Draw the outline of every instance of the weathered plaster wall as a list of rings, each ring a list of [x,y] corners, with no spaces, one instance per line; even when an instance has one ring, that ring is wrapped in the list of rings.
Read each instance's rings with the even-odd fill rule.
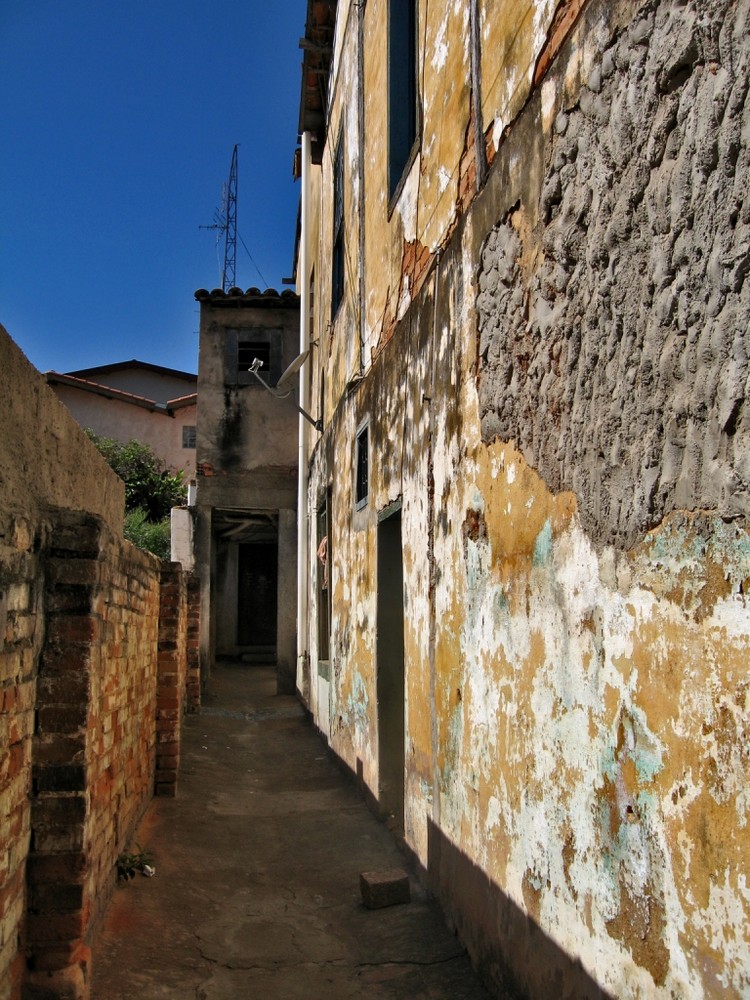
[[[156,412],[115,399],[109,399],[62,384],[55,384],[54,391],[82,428],[93,429],[97,434],[125,442],[135,439],[149,445],[157,456],[172,470],[183,469],[187,481],[195,477],[195,448],[183,448],[183,426],[196,426],[197,404],[180,408],[172,416],[162,412]]]
[[[238,384],[236,374],[237,360],[227,352],[228,330],[236,330],[248,337],[268,338],[281,344],[281,372],[293,361],[298,352],[298,300],[292,295],[291,303],[274,294],[275,307],[265,306],[259,293],[259,307],[242,306],[237,298],[220,298],[202,309],[198,394],[198,438],[197,461],[204,469],[203,475],[209,478],[282,468],[290,469],[296,465],[296,412],[292,398],[273,399],[261,385],[248,379],[245,384]]]
[[[81,428],[63,406],[59,405],[52,390],[41,375],[32,367],[4,329],[0,326],[0,374],[3,390],[0,394],[0,425],[3,429],[3,461],[0,465],[0,492],[6,505],[24,512],[40,504],[68,508],[76,504],[81,496],[86,496],[88,509],[99,515],[115,530],[121,531],[124,508],[124,485],[90,444]]]
[[[335,326],[345,334],[331,339],[331,398],[337,399],[343,385],[359,368],[359,358],[351,356],[351,345],[361,342],[363,363],[366,368],[390,336],[424,280],[433,256],[451,235],[464,204],[474,195],[474,131],[479,128],[485,136],[490,157],[495,153],[508,125],[522,109],[532,89],[535,68],[553,36],[555,4],[524,2],[498,6],[484,1],[476,4],[482,56],[473,79],[470,54],[470,3],[462,1],[446,4],[418,3],[418,43],[420,54],[420,141],[413,163],[408,167],[399,196],[389,203],[386,150],[388,130],[386,0],[370,0],[363,13],[364,67],[364,183],[360,176],[357,133],[357,10],[351,5],[339,11],[327,147],[323,167],[324,177],[322,215],[330,220],[330,165],[337,136],[343,132],[350,171],[345,182],[345,210],[348,222],[347,296]],[[359,260],[358,194],[363,183],[367,208],[363,258]],[[321,234],[321,259],[330,260],[330,225]],[[358,301],[358,278],[360,266],[366,274],[364,303]],[[478,121],[472,111],[471,100],[474,86],[480,96]],[[359,327],[359,309],[365,309],[361,337]],[[330,317],[322,317],[322,329],[328,330]],[[562,6],[581,8],[580,0]]]
[[[526,12],[482,3],[484,122],[492,164],[486,186],[447,231],[419,292],[411,298],[361,383],[339,396],[311,466],[310,512],[332,488],[331,570],[333,601],[331,680],[313,711],[326,710],[332,746],[377,794],[377,512],[402,499],[405,619],[405,835],[477,961],[496,985],[532,996],[647,998],[746,996],[750,990],[747,761],[750,542],[745,513],[747,430],[743,424],[747,349],[748,3],[744,0],[591,3],[562,5],[562,22],[547,3],[528,4]],[[375,195],[380,165],[373,145],[368,158],[367,301],[376,316],[393,290],[388,230]],[[366,417],[371,426],[369,506],[353,511],[355,434]],[[466,39],[455,27],[446,32],[446,65],[461,66]],[[377,3],[371,3],[364,24],[377,51]]]
[[[339,454],[319,453],[315,474],[310,477],[309,495],[312,526],[316,524],[317,510],[330,498],[328,554],[331,619],[330,666],[328,676],[318,678],[319,649],[317,633],[311,636],[311,653],[313,697],[319,709],[328,713],[320,727],[330,738],[343,759],[372,787],[377,786],[377,774],[372,749],[376,743],[374,669],[374,596],[370,582],[376,571],[372,512],[370,508],[350,519],[349,515],[354,509],[354,452],[342,449]],[[343,420],[342,440],[355,440],[359,410],[351,406],[334,418],[336,424]],[[316,616],[321,613],[317,600],[316,575],[317,567],[312,565],[311,605]],[[316,560],[317,538],[312,534],[311,554]]]
[[[243,535],[242,517],[266,519],[271,531],[266,540],[278,542],[277,680],[280,690],[293,690],[296,665],[295,629],[296,625],[296,559],[288,556],[295,550],[298,446],[297,378],[289,384],[294,393],[276,399],[243,372],[244,384],[237,379],[236,338],[270,342],[278,348],[278,377],[299,354],[299,299],[291,292],[249,290],[245,295],[201,292],[195,293],[201,304],[197,442],[196,561],[201,579],[201,676],[209,677],[215,655],[240,655],[245,650],[238,642],[238,543],[254,540],[251,527]],[[220,521],[228,511],[239,518],[232,524]]]
[[[316,342],[325,366],[324,404],[328,413],[332,412],[347,384],[360,367],[360,334],[361,310],[357,262],[359,258],[359,225],[362,190],[358,128],[358,66],[357,62],[358,10],[356,5],[348,4],[337,13],[336,47],[328,137],[320,170],[321,183],[316,194],[327,199],[313,214],[316,221],[311,236],[319,265],[316,269],[316,305],[311,337]],[[344,164],[343,181],[343,224],[344,294],[334,317],[331,307],[331,288],[334,230],[330,199],[333,191],[334,158],[340,142]],[[334,327],[341,334],[334,337]]]
[[[111,368],[89,370],[79,377],[88,378],[100,385],[108,386],[163,403],[183,397],[195,392],[196,377],[187,374],[183,377],[151,370],[147,367],[140,367],[137,361],[131,368],[132,362],[123,362],[121,367],[116,365]]]

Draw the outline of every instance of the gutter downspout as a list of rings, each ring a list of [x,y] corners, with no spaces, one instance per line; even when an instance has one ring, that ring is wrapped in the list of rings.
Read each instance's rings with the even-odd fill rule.
[[[366,0],[358,4],[357,39],[357,92],[359,184],[358,226],[359,284],[358,290],[359,332],[359,373],[363,375],[366,365],[365,351],[366,297],[365,260],[365,127],[364,119],[365,111],[364,86],[364,9]]]
[[[471,107],[474,124],[474,137],[476,172],[476,192],[482,189],[487,176],[487,162],[482,113],[481,41],[481,30],[479,4],[478,0],[471,0],[470,9],[470,53],[471,61],[470,65],[471,83]]]
[[[309,575],[309,538],[307,494],[308,474],[307,466],[308,444],[308,423],[301,415],[299,421],[297,518],[298,534],[297,559],[297,661],[296,684],[305,701],[309,704],[311,692],[305,689],[309,662],[308,631]],[[311,152],[311,133],[306,131],[302,135],[301,204],[300,208],[301,224],[299,260],[298,266],[300,303],[300,354],[310,349],[309,209]],[[309,356],[300,371],[299,380],[300,407],[309,413],[308,367],[311,363]]]

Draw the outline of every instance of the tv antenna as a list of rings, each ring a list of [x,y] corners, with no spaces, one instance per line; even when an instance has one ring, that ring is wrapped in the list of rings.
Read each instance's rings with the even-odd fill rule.
[[[223,190],[221,209],[214,211],[214,224],[198,228],[216,230],[224,236],[224,255],[222,273],[222,290],[226,292],[236,285],[237,212],[238,145],[234,144],[228,181]]]

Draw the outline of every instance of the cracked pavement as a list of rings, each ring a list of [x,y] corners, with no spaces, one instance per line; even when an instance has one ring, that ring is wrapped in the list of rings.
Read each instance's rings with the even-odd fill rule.
[[[134,839],[155,856],[156,878],[139,878],[116,889],[94,946],[91,1000],[318,1000],[348,1000],[366,996],[375,1000],[489,1000],[459,941],[448,928],[440,910],[411,874],[411,903],[370,911],[361,904],[359,872],[408,866],[392,835],[378,822],[328,754],[295,697],[276,695],[273,669],[231,663],[215,667],[201,714],[185,718],[178,797],[153,801]]]

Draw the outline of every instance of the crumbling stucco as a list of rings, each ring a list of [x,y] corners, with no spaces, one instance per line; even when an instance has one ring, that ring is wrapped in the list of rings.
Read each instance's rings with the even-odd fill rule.
[[[337,753],[377,797],[387,736],[378,707],[379,522],[399,500],[403,563],[404,649],[404,840],[420,861],[474,959],[503,995],[631,1000],[692,1000],[749,995],[748,690],[750,551],[745,516],[744,341],[747,324],[747,45],[747,1],[603,0],[494,4],[480,0],[482,109],[491,163],[486,183],[469,196],[466,2],[420,6],[424,97],[423,142],[390,218],[383,184],[385,2],[374,0],[365,7],[365,226],[364,295],[371,335],[363,377],[342,385],[351,327],[345,319],[321,330],[329,394],[325,431],[310,456],[310,516],[329,497],[333,601],[330,676],[313,677],[310,708]],[[352,493],[356,431],[370,420],[370,503],[355,511]],[[309,645],[315,659],[318,608],[313,596]],[[436,140],[451,101],[455,116]],[[319,202],[324,227],[330,191]],[[357,56],[350,39],[341,60]],[[324,243],[317,274],[328,264]]]
[[[480,402],[483,438],[512,439],[553,488],[571,488],[578,494],[582,521],[600,540],[629,543],[673,508],[718,508],[727,515],[746,514],[750,506],[750,465],[745,405],[750,344],[750,198],[748,191],[750,117],[747,33],[750,28],[750,4],[727,0],[648,3],[620,36],[604,50],[575,106],[557,117],[539,209],[540,226],[530,246],[520,231],[524,205],[492,230],[483,248],[478,301]]]

